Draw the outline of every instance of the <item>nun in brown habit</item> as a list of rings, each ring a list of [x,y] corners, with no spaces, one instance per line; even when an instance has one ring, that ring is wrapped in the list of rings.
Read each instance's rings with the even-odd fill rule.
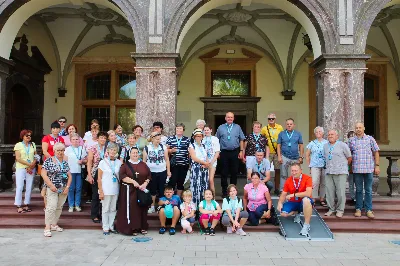
[[[148,207],[142,207],[137,204],[137,188],[145,190],[151,179],[151,173],[146,163],[139,160],[139,154],[138,149],[135,147],[131,149],[130,158],[128,162],[121,166],[119,174],[121,182],[118,203],[118,207],[116,228],[120,233],[128,235],[137,235],[138,233],[147,234],[148,227],[147,216]],[[128,165],[128,164],[132,167],[133,173]]]

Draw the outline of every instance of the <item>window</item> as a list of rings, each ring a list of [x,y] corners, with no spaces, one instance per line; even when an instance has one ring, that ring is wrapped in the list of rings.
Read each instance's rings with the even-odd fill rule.
[[[75,69],[76,77],[74,115],[74,121],[78,128],[81,135],[90,128],[90,123],[93,118],[99,121],[101,131],[107,131],[113,128],[114,124],[118,123],[122,125],[125,133],[131,133],[131,128],[135,125],[136,117],[136,82],[135,65],[130,58],[113,58],[111,64],[109,58],[105,57],[104,58],[98,57],[96,63],[93,63],[91,58],[75,58]]]
[[[249,96],[250,92],[251,82],[251,71],[212,71],[211,76],[212,74],[212,96]]]

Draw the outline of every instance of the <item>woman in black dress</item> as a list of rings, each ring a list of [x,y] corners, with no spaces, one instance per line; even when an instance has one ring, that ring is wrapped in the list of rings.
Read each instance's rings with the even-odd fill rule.
[[[137,188],[145,190],[151,179],[151,173],[146,163],[139,161],[139,153],[137,148],[133,147],[130,154],[130,160],[121,166],[119,175],[122,183],[120,188],[118,204],[117,221],[116,226],[118,231],[123,234],[130,235],[137,235],[138,233],[147,234],[148,227],[147,218],[147,213],[148,207],[142,207],[138,205],[137,198]],[[129,169],[132,168],[133,172]]]

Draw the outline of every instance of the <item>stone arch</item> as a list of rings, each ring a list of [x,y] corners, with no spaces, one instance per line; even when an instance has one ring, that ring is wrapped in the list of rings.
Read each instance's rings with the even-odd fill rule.
[[[7,59],[9,59],[14,40],[24,22],[30,17],[41,10],[56,5],[70,3],[70,0],[54,0],[50,1],[34,0],[23,0],[19,1],[7,0],[0,6],[0,57]],[[144,43],[143,39],[145,26],[141,24],[136,11],[134,7],[129,0],[98,0],[95,2],[113,10],[127,19],[131,26],[134,33],[135,43],[140,44]]]
[[[289,0],[285,1],[279,0],[253,0],[254,3],[262,3],[274,6],[283,10],[295,18],[300,23],[310,36],[314,50],[314,56],[317,57],[324,53],[333,53],[336,46],[337,38],[336,39],[337,32],[334,25],[332,15],[327,12],[327,8],[316,0]],[[180,46],[186,34],[194,23],[204,14],[216,7],[239,2],[235,0],[212,0],[208,1],[194,0],[189,1],[182,1],[174,7],[176,12],[171,18],[166,30],[166,35],[167,39],[165,47],[165,52],[179,52]]]

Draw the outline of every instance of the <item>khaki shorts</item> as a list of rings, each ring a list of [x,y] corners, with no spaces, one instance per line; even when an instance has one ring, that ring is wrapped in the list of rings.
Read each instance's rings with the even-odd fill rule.
[[[278,155],[275,153],[270,153],[269,156],[269,160],[272,164],[273,163],[275,171],[278,170],[280,170],[280,165],[278,161]]]

